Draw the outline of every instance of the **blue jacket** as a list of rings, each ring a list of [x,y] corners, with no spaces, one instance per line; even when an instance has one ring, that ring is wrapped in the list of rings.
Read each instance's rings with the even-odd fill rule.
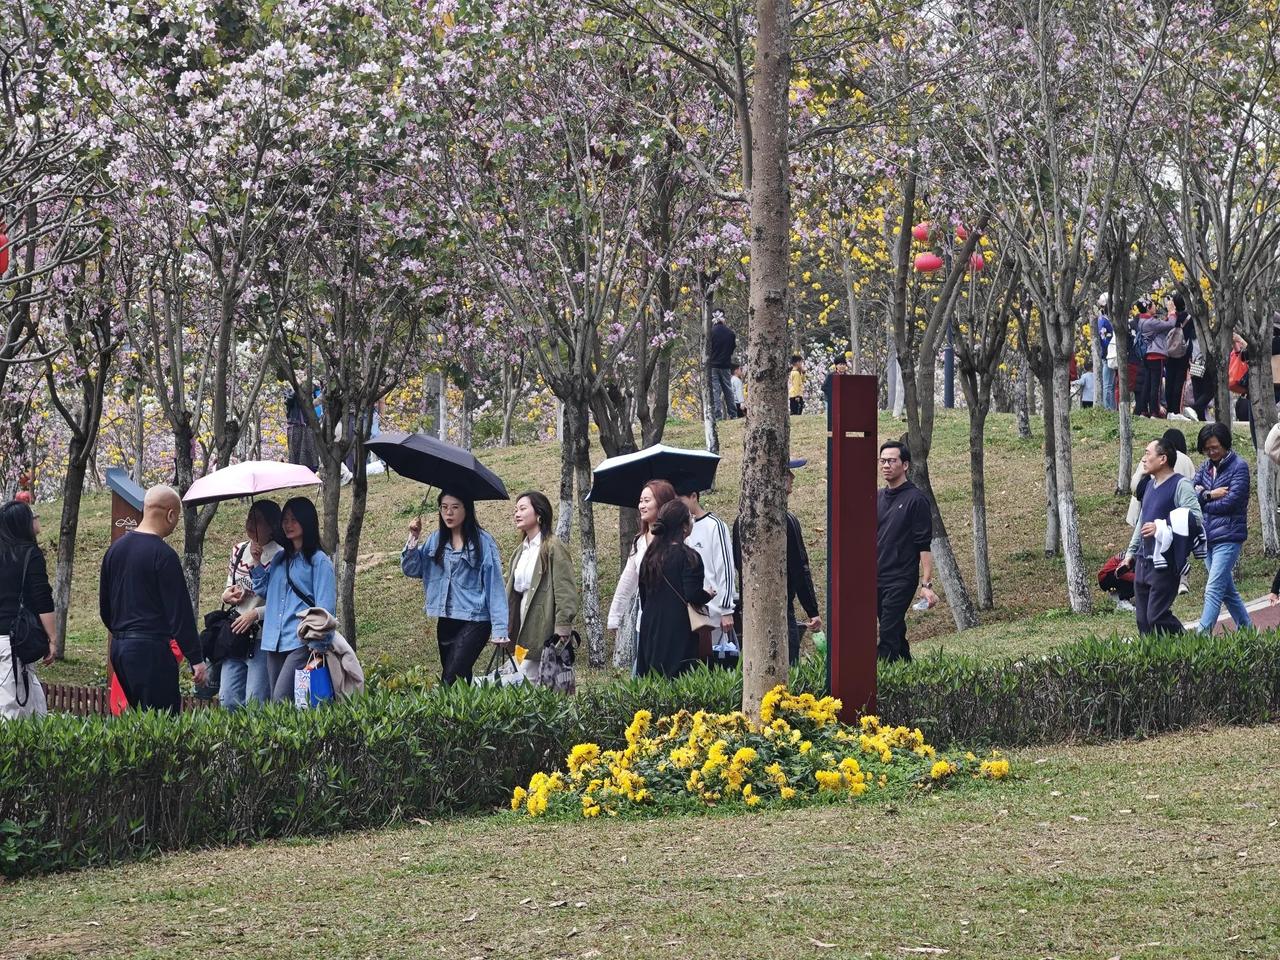
[[[480,532],[481,550],[479,554],[470,542],[461,551],[454,550],[451,544],[446,545],[441,562],[437,563],[434,557],[440,534],[436,530],[422,545],[405,547],[401,555],[401,565],[404,575],[424,580],[425,611],[430,616],[491,623],[493,638],[504,639],[508,634],[508,610],[505,579],[496,542],[485,530]]]
[[[289,587],[289,578],[300,591],[314,598],[315,605],[336,614],[336,580],[332,561],[323,551],[317,550],[309,562],[301,553],[294,555],[288,569],[288,578],[285,569],[286,555],[282,550],[268,566],[256,565],[250,570],[254,593],[266,598],[260,647],[264,651],[284,653],[303,646],[297,634],[299,623],[309,606]]]
[[[1207,459],[1199,468],[1194,479],[1203,512],[1206,538],[1210,544],[1222,542],[1245,542],[1247,538],[1247,515],[1250,491],[1250,465],[1234,451],[1228,451],[1215,472],[1213,463]],[[1213,489],[1226,486],[1229,492],[1217,501],[1208,497],[1208,493]]]

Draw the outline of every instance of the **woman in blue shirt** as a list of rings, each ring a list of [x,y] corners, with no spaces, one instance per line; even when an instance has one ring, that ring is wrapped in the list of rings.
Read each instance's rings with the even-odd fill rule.
[[[475,517],[473,500],[443,492],[439,498],[439,528],[420,546],[421,520],[416,518],[409,526],[409,538],[400,558],[404,575],[424,580],[425,613],[438,618],[437,635],[444,684],[471,681],[473,668],[487,641],[506,644],[509,634],[506,585],[496,540],[480,527]]]
[[[308,609],[317,605],[332,614],[336,608],[336,581],[332,561],[320,548],[319,523],[315,505],[308,498],[296,497],[288,501],[282,510],[281,525],[284,536],[283,550],[266,566],[261,564],[262,550],[256,543],[249,548],[255,564],[251,572],[254,593],[267,598],[262,613],[261,651],[265,656],[272,701],[292,701],[295,670],[305,667],[309,650],[298,637],[297,630]]]

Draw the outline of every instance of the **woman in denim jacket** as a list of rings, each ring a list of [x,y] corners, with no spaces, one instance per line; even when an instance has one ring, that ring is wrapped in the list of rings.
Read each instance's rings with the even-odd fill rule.
[[[438,617],[437,634],[444,684],[472,680],[472,670],[487,641],[507,643],[508,611],[505,579],[496,542],[476,521],[473,500],[443,492],[439,498],[439,529],[420,545],[421,519],[415,519],[409,526],[409,538],[401,554],[401,569],[406,576],[423,579],[426,615]]]

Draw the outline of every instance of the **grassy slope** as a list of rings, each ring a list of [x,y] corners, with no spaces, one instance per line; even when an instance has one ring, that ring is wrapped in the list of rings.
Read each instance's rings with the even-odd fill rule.
[[[1099,594],[1101,613],[1081,618],[1067,611],[1061,560],[1043,557],[1044,476],[1040,440],[1019,441],[1011,417],[990,418],[987,434],[989,524],[997,609],[984,614],[982,628],[958,635],[945,608],[910,616],[910,633],[919,653],[941,648],[991,655],[1032,652],[1091,631],[1132,630],[1132,617],[1116,614]],[[358,588],[360,639],[366,660],[402,664],[435,662],[433,632],[423,616],[418,585],[400,575],[397,560],[405,526],[425,491],[419,484],[381,476],[372,481]],[[1115,417],[1102,410],[1075,413],[1076,480],[1087,560],[1093,569],[1126,541],[1125,500],[1113,496],[1116,441]],[[96,612],[97,564],[107,544],[109,497],[99,494],[85,499],[66,662],[42,671],[46,679],[88,681],[102,676],[104,634]],[[931,467],[946,522],[967,577],[973,575],[966,413],[956,410],[939,416]],[[820,594],[825,593],[825,418],[812,416],[792,419],[792,455],[810,458],[810,467],[799,471],[792,506],[805,528]],[[557,491],[559,447],[546,444],[484,451],[481,457],[502,476],[513,493],[530,487]],[[240,531],[244,508],[235,503],[220,510],[209,533],[203,608],[213,606],[225,572],[225,558]],[[706,497],[706,505],[727,519],[734,515],[739,494],[742,422],[721,426],[725,461],[720,471],[721,487]],[[606,607],[618,569],[615,510],[603,508],[596,514],[601,529],[603,602]],[[1244,589],[1249,597],[1266,592],[1273,571],[1254,533],[1243,557]],[[505,555],[515,544],[507,504],[482,504],[481,521],[497,535]],[[667,429],[668,444],[700,446],[701,425],[675,424]],[[1192,592],[1176,608],[1184,617],[1198,613],[1204,570],[1195,571]],[[901,433],[904,425],[882,416],[880,426],[883,439]],[[47,529],[56,529],[57,504],[41,505]]]
[[[31,880],[0,889],[0,957],[458,957],[895,957],[944,955],[955,960],[1002,958],[1219,958],[1280,956],[1280,907],[1273,884],[1280,861],[1280,727],[1204,731],[1133,744],[1040,749],[1014,754],[1016,780],[910,799],[735,817],[679,817],[661,821],[527,824],[486,817],[338,837],[171,856],[144,864]]]

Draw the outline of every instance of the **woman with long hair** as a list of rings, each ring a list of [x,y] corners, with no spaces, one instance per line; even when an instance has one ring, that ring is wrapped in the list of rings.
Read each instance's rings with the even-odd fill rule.
[[[230,628],[233,634],[247,637],[247,649],[244,657],[229,657],[220,664],[219,701],[224,708],[236,710],[249,702],[266,702],[272,699],[266,659],[261,650],[261,630],[267,597],[254,592],[251,574],[255,565],[251,550],[255,544],[260,547],[259,562],[268,567],[282,548],[286,538],[281,528],[282,516],[280,507],[272,500],[257,500],[250,506],[245,525],[246,540],[237,543],[231,552],[225,589],[221,597],[223,603],[233,606],[237,615]]]
[[[304,497],[295,497],[286,502],[281,513],[282,549],[268,561],[266,544],[251,542],[250,552],[254,565],[251,572],[252,590],[265,598],[260,648],[266,659],[267,678],[273,701],[289,701],[293,698],[295,670],[304,668],[309,655],[308,645],[298,637],[298,629],[309,608],[320,607],[332,614],[336,608],[336,580],[332,561],[321,548],[319,522],[314,502]]]
[[[570,636],[579,601],[573,568],[568,550],[552,531],[552,507],[547,495],[537,491],[529,491],[517,497],[513,521],[523,538],[511,559],[507,584],[507,598],[509,614],[509,638],[527,650],[526,659],[537,665],[545,643],[553,636],[564,638]]]
[[[672,484],[665,480],[655,479],[645,484],[641,491],[637,506],[640,518],[640,531],[633,542],[631,550],[623,564],[607,617],[607,626],[614,634],[616,644],[618,631],[639,595],[638,590],[641,564],[652,537],[651,528],[663,506],[676,499],[676,492]]]
[[[47,708],[44,693],[32,665],[18,662],[10,645],[10,633],[20,607],[36,614],[49,642],[49,654],[41,661],[46,665],[52,662],[56,629],[53,598],[44,555],[38,545],[40,519],[27,503],[11,501],[0,507],[0,719],[11,719],[23,716],[46,714]]]
[[[508,640],[508,613],[507,596],[498,547],[493,537],[479,525],[472,500],[464,495],[442,492],[438,500],[438,529],[420,544],[422,525],[420,517],[409,523],[409,537],[401,554],[402,572],[407,576],[423,580],[426,615],[437,618],[437,637],[444,684],[472,680],[474,665],[488,641],[505,644]]]
[[[642,561],[639,586],[643,613],[639,633],[636,673],[640,676],[650,672],[673,678],[699,663],[698,639],[690,624],[689,606],[703,607],[716,593],[705,588],[703,564],[697,552],[685,544],[691,523],[688,507],[677,498],[663,506],[650,528],[652,537]]]

